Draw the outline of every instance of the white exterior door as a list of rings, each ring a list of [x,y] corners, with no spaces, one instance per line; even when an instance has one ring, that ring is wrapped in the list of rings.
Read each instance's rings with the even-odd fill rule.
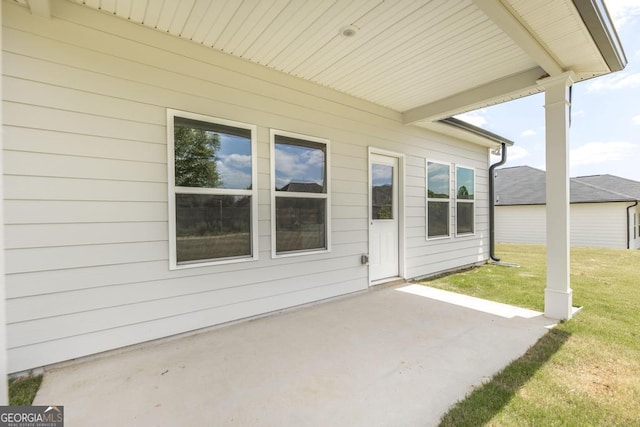
[[[399,276],[399,229],[398,188],[399,184],[398,175],[398,158],[377,154],[371,154],[369,165],[370,183],[369,214],[370,230],[369,251],[370,279],[372,283]]]

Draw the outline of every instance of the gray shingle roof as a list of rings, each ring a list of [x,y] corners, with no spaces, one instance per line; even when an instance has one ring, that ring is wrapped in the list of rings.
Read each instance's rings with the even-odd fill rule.
[[[496,206],[503,205],[533,205],[546,204],[546,173],[541,170],[527,166],[520,166],[507,168],[497,169],[495,179]],[[570,179],[570,203],[596,203],[640,200],[640,182],[630,180],[610,175],[595,175],[591,176],[579,177]]]
[[[314,182],[290,182],[281,188],[280,191],[298,192],[315,193],[322,193],[324,187]]]
[[[636,200],[640,200],[640,182],[635,181],[613,175],[605,174],[603,175],[597,175],[577,177],[574,179],[583,183],[607,189],[614,192],[630,196]]]

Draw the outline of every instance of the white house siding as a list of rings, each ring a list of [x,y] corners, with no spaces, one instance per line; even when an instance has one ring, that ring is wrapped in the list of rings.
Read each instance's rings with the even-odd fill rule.
[[[571,204],[570,210],[571,228],[570,232],[571,245],[576,246],[626,248],[626,224],[625,220],[627,203],[585,203],[583,204]],[[495,232],[496,242],[546,244],[546,213],[544,205],[522,205],[518,206],[496,206]]]
[[[495,238],[496,242],[511,243],[539,244],[546,244],[546,217],[545,206],[541,205],[518,205],[514,206],[495,206]]]
[[[627,242],[626,217],[627,213],[626,208],[628,203],[587,203],[572,205],[571,210],[572,225],[571,230],[572,244],[579,246],[585,246],[619,248],[626,249]]]
[[[15,372],[368,288],[367,267],[360,265],[360,255],[368,252],[368,146],[405,154],[406,250],[405,275],[410,278],[484,260],[487,256],[487,149],[413,127],[403,126],[397,113],[147,28],[67,2],[56,2],[53,20],[32,16],[26,8],[7,1],[3,4],[4,140],[7,301],[9,371]],[[257,125],[259,261],[170,271],[168,262],[166,107]],[[330,139],[331,147],[332,204],[331,208],[332,248],[330,253],[271,259],[269,128],[273,128]],[[476,168],[477,236],[433,241],[425,240],[425,158]]]

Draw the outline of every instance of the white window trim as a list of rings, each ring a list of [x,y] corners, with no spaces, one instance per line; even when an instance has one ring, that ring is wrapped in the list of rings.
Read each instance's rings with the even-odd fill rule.
[[[167,153],[168,185],[168,207],[169,251],[169,270],[176,270],[244,262],[258,260],[259,249],[258,244],[258,215],[257,162],[257,146],[256,139],[257,129],[255,125],[194,113],[171,109],[167,109]],[[184,118],[239,128],[246,129],[251,132],[251,146],[252,190],[196,188],[175,186],[174,120],[175,116]],[[183,264],[177,264],[175,197],[177,193],[186,194],[244,195],[251,196],[251,256],[227,258],[216,260],[195,261]]]
[[[271,128],[270,131],[270,170],[271,180],[270,184],[271,188],[271,254],[272,258],[283,258],[308,255],[331,252],[331,192],[330,141],[327,139],[296,133]],[[317,198],[326,200],[325,209],[325,217],[326,223],[325,227],[326,237],[325,235],[326,248],[295,251],[282,253],[277,253],[276,248],[276,201],[277,193],[275,185],[276,178],[275,169],[275,139],[276,135],[314,142],[320,143],[326,146],[325,159],[326,179],[326,193],[293,193],[281,197],[296,198]]]
[[[451,210],[453,205],[452,194],[452,185],[451,185],[453,165],[447,162],[443,162],[425,159],[425,201],[426,199],[425,208],[425,228],[426,232],[425,237],[427,241],[450,239],[452,235],[452,227],[456,224],[452,224],[451,217],[452,219]],[[449,198],[445,199],[439,198],[428,198],[428,167],[429,163],[433,163],[448,166],[449,168]],[[438,202],[449,202],[449,211],[447,216],[448,224],[448,235],[429,237],[429,201]]]
[[[476,235],[476,201],[477,203],[476,194],[476,169],[472,167],[468,167],[463,165],[459,165],[455,164],[455,182],[453,190],[454,194],[454,217],[455,237],[468,237]],[[458,213],[457,210],[457,206],[458,202],[467,203],[473,203],[473,233],[458,233],[457,222]],[[464,199],[458,199],[457,195],[458,189],[458,169],[467,169],[473,171],[473,191],[474,199],[470,200]]]

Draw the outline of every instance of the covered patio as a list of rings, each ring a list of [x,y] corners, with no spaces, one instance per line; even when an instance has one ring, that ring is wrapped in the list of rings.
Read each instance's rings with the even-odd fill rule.
[[[245,321],[195,334],[134,347],[73,363],[48,372],[34,403],[39,405],[64,402],[67,425],[347,425],[351,426],[414,425],[435,425],[450,406],[522,354],[542,336],[554,322],[540,313],[450,293],[419,285],[401,284],[289,310],[254,321]]]
[[[4,126],[29,136],[0,139],[8,177],[0,190],[14,205],[0,222],[7,224],[6,263],[0,267],[0,317],[9,319],[0,332],[0,376],[62,362],[49,372],[35,403],[64,403],[69,425],[158,424],[325,425],[337,420],[346,425],[433,425],[450,405],[522,353],[543,334],[550,321],[539,313],[496,315],[394,288],[363,292],[372,282],[367,255],[370,251],[369,170],[372,148],[408,160],[400,175],[408,203],[400,202],[395,271],[384,280],[420,277],[486,261],[489,244],[488,150],[500,145],[445,121],[453,115],[545,91],[547,168],[548,262],[545,316],[568,320],[573,313],[569,271],[569,128],[572,84],[623,69],[626,59],[603,3],[589,0],[527,1],[513,0],[288,2],[18,0],[3,2],[3,74]],[[174,269],[170,201],[174,199],[168,109],[219,117],[255,129],[258,149],[252,151],[252,193],[255,206],[254,249],[246,269],[225,260],[198,268]],[[275,246],[274,130],[331,140],[334,189],[326,229],[326,249],[307,258],[277,257]],[[428,161],[432,159],[476,167],[475,233],[437,241],[426,234]],[[351,292],[356,295],[252,321],[110,353],[82,363],[64,361],[303,304]],[[34,161],[23,160],[28,141]],[[0,403],[7,402],[6,389],[0,386]],[[445,220],[453,225],[453,203]],[[216,194],[236,194],[220,188]]]

